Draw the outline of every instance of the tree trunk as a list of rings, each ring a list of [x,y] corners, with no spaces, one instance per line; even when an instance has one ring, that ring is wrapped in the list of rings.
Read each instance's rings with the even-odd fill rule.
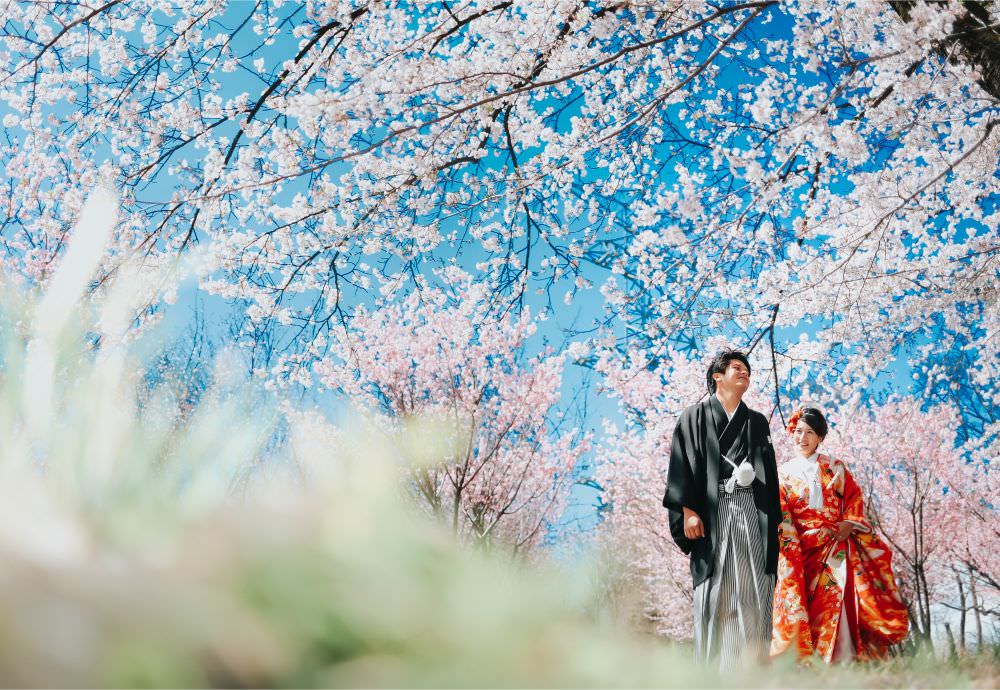
[[[989,94],[995,98],[1000,99],[1000,32],[990,24],[990,12],[986,3],[976,0],[968,0],[962,4],[966,11],[954,21],[951,34],[936,47],[937,52],[954,62],[963,62],[977,68],[980,73],[979,85]],[[911,0],[893,0],[889,4],[904,21],[909,21],[910,13],[916,3]]]
[[[956,642],[952,630],[950,622],[946,621],[944,625],[949,647],[949,659],[953,660],[957,657]]]
[[[966,649],[965,643],[967,611],[966,596],[963,581],[960,573],[956,572],[956,579],[958,587],[960,612],[958,635],[958,652],[964,656]]]
[[[976,635],[977,645],[976,649],[977,653],[981,653],[983,649],[983,632],[980,605],[976,590],[976,576],[973,571],[970,581],[970,591],[972,602],[973,612],[976,628]]]
[[[927,582],[925,573],[922,563],[915,568],[916,584],[917,613],[920,619],[919,631],[919,635],[921,646],[925,647],[928,652],[933,652],[933,643],[931,633],[931,628],[932,620],[930,606],[930,600]]]

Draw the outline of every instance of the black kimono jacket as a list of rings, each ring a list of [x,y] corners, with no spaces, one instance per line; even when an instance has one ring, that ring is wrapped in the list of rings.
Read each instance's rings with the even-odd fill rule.
[[[683,552],[690,555],[691,574],[696,587],[712,575],[717,541],[717,518],[719,495],[720,449],[717,429],[725,426],[726,412],[714,394],[707,400],[687,408],[682,413],[674,431],[669,464],[667,486],[663,504],[668,510],[671,535]],[[749,459],[753,464],[756,476],[752,486],[759,524],[765,548],[765,572],[776,575],[778,558],[778,528],[781,518],[776,462],[766,416],[748,408]],[[684,536],[682,507],[688,507],[697,513],[705,525],[706,537],[690,540]]]

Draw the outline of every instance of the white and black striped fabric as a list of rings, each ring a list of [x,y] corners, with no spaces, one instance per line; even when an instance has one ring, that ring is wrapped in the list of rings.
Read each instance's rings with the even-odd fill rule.
[[[771,640],[773,594],[776,577],[765,572],[764,549],[751,487],[738,487],[730,494],[720,486],[718,510],[718,542],[715,549],[715,562],[712,576],[694,590],[694,639],[697,655],[704,662],[718,663],[723,671],[740,667],[766,658]]]

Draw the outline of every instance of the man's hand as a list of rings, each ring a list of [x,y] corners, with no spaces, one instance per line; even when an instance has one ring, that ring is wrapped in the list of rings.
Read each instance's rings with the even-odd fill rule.
[[[687,539],[695,539],[705,537],[704,525],[700,517],[692,510],[683,506],[683,514],[684,534]]]

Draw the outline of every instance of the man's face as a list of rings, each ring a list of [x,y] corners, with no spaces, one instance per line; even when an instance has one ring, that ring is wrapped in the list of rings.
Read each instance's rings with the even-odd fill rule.
[[[726,392],[732,392],[741,396],[745,393],[749,386],[750,378],[750,372],[744,363],[739,360],[733,358],[728,364],[724,374],[716,373],[712,375],[716,383],[717,389]]]

